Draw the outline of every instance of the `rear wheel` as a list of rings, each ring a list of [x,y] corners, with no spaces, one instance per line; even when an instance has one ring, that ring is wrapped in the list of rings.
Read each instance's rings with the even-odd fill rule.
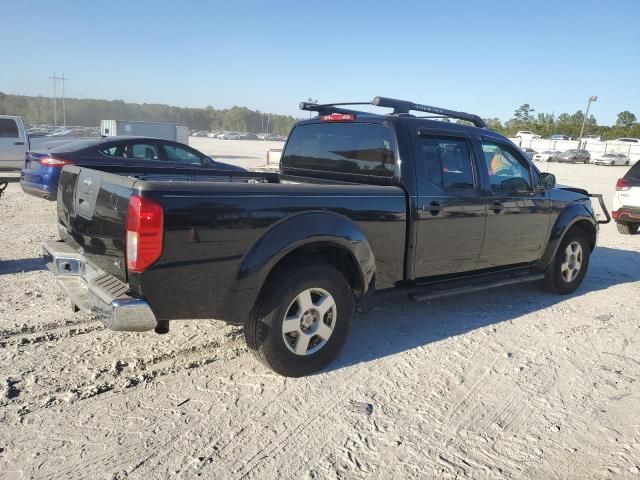
[[[354,298],[350,286],[341,272],[329,265],[317,263],[306,265],[295,262],[275,273],[269,280],[254,312],[245,326],[245,338],[248,345],[260,361],[281,375],[292,377],[308,375],[325,367],[338,355],[347,337],[354,310]]]
[[[638,233],[639,228],[640,224],[636,223],[632,223],[621,222],[617,223],[616,222],[617,229],[619,233],[628,235],[632,235]]]
[[[587,237],[581,229],[576,227],[569,230],[563,239],[550,266],[548,267],[544,281],[544,288],[552,293],[563,294],[569,294],[576,290],[582,282],[586,274],[588,268],[590,256],[590,246]]]

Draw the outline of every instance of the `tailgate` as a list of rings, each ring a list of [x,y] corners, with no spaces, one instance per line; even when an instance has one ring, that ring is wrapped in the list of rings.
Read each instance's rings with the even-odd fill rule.
[[[57,206],[60,234],[63,240],[81,247],[87,260],[104,271],[109,273],[126,283],[126,266],[125,251],[126,235],[125,231],[127,209],[135,179],[76,166],[66,166],[62,171],[58,187],[58,201]]]

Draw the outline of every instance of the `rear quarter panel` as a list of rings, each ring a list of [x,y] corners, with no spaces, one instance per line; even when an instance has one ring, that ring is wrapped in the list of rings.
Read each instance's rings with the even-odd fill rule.
[[[375,255],[376,281],[379,288],[390,287],[403,278],[406,222],[406,196],[399,187],[352,185],[305,185],[283,184],[259,185],[217,184],[214,190],[197,192],[175,189],[171,192],[146,190],[142,194],[158,201],[165,207],[165,233],[163,256],[153,267],[137,276],[131,276],[130,283],[138,288],[160,318],[217,318],[238,323],[244,321],[258,294],[264,272],[255,276],[256,282],[240,282],[241,268],[256,243],[279,224],[292,217],[311,212],[331,213],[348,220],[364,233]],[[238,289],[243,289],[242,305],[236,304]],[[291,239],[300,238],[300,232],[291,230]]]

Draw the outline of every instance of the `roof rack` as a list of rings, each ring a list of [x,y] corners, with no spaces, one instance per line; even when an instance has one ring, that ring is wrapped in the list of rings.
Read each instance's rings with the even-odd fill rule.
[[[306,102],[301,102],[298,107],[302,110],[319,112],[319,114],[336,113],[368,113],[359,111],[341,108],[342,106],[355,105],[371,105],[389,108],[393,108],[393,114],[397,115],[402,114],[407,114],[411,111],[417,111],[429,113],[444,117],[454,118],[471,122],[477,127],[482,128],[487,128],[486,123],[477,115],[464,112],[460,112],[427,105],[413,103],[413,102],[385,97],[376,96],[371,102],[347,102],[327,104],[317,104]]]

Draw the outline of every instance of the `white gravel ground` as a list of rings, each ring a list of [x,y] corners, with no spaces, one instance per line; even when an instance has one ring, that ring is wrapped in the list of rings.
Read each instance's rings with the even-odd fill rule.
[[[640,475],[640,236],[620,236],[613,225],[604,226],[584,285],[569,298],[550,295],[529,284],[415,305],[401,296],[378,298],[356,317],[349,340],[340,358],[321,374],[296,380],[279,377],[254,360],[245,348],[241,329],[214,322],[175,322],[169,335],[114,333],[84,315],[71,313],[67,299],[57,289],[40,256],[40,243],[55,236],[55,204],[24,195],[14,183],[0,200],[0,478],[276,478],[527,478],[553,479],[632,478]],[[608,202],[623,168],[549,164],[562,182],[605,193]],[[209,154],[224,145],[227,161],[249,166],[263,158],[264,145],[198,139]]]

